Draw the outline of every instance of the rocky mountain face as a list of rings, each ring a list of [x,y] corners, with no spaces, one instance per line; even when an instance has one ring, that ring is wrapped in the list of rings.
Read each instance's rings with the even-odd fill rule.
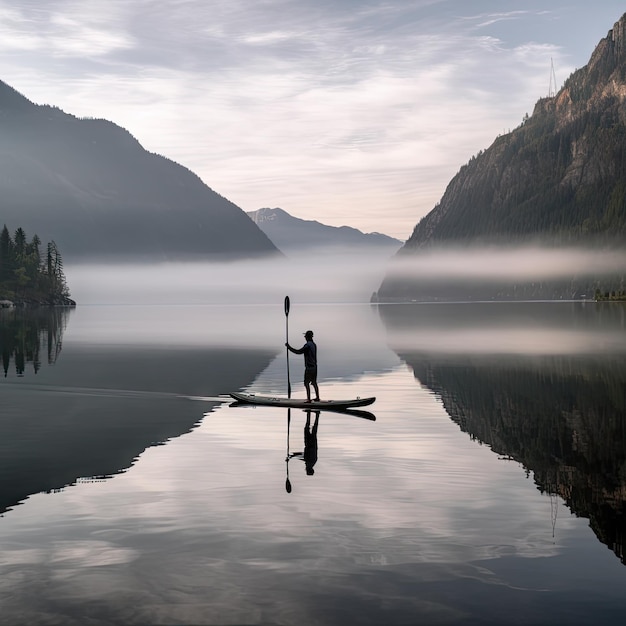
[[[550,242],[579,241],[594,236],[604,238],[625,237],[626,231],[626,14],[598,45],[586,66],[572,74],[556,97],[539,99],[532,115],[511,133],[497,138],[491,147],[470,160],[450,182],[441,201],[416,227],[405,248],[409,250],[437,242],[449,241],[530,239],[545,238]]]
[[[554,97],[540,99],[530,117],[511,133],[498,137],[489,148],[472,158],[451,181],[438,205],[418,223],[398,256],[409,255],[429,247],[446,245],[463,246],[493,244],[594,245],[622,245],[626,239],[626,14],[615,25],[595,49],[588,64],[572,74]],[[390,279],[383,282],[379,296],[414,296],[418,288]],[[536,297],[544,297],[549,288]]]
[[[330,247],[342,250],[356,247],[379,251],[390,255],[397,251],[402,245],[401,241],[380,233],[364,233],[359,230],[347,226],[337,227],[329,226],[316,221],[299,219],[279,208],[264,208],[248,213],[251,218],[282,252],[306,251],[316,248],[326,248]]]
[[[279,253],[277,249],[241,209],[212,190],[193,172],[166,158],[148,152],[125,130],[109,121],[98,119],[79,119],[51,106],[34,104],[4,83],[0,81],[0,229],[5,222],[11,231],[21,226],[29,236],[36,233],[45,241],[55,240],[67,263],[88,259],[134,259],[157,260],[195,258],[240,258]]]

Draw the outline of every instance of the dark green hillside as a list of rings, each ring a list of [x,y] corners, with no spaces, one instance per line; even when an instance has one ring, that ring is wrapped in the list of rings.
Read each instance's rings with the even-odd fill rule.
[[[545,240],[553,244],[594,240],[624,240],[626,231],[626,15],[597,46],[588,65],[574,73],[555,97],[538,100],[532,115],[511,133],[498,137],[490,147],[471,159],[450,182],[440,202],[416,227],[405,247],[405,251],[431,244],[446,242]]]
[[[185,258],[239,258],[278,253],[277,249],[241,209],[213,191],[193,172],[161,156],[147,152],[127,131],[106,120],[96,119],[79,119],[54,107],[34,104],[0,81],[0,223],[20,223],[25,230],[38,232],[43,239],[56,241],[70,262],[90,258],[165,260]]]

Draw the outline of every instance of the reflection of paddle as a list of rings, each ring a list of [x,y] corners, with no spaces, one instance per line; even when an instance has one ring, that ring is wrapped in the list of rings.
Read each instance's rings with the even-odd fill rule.
[[[291,409],[289,407],[287,418],[288,416],[287,441],[286,469],[287,474],[285,486],[287,493],[291,493],[292,487],[289,478],[289,461],[290,457],[289,448],[289,442],[290,420],[290,413]]]
[[[289,296],[286,296],[284,300],[284,308],[286,319],[286,343],[288,343],[288,318],[290,307],[290,301]],[[286,348],[287,364],[287,384],[288,398],[292,397],[291,396],[291,389],[289,367],[289,350],[290,349]]]

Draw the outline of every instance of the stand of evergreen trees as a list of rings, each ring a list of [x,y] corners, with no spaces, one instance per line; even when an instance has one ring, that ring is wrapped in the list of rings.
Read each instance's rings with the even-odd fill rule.
[[[48,243],[42,255],[41,240],[36,234],[29,242],[22,227],[16,229],[13,238],[5,224],[0,234],[0,301],[8,301],[21,305],[35,305],[39,304],[56,305],[75,305],[74,301],[70,299],[70,295],[63,269],[62,257],[54,241]]]
[[[597,287],[594,298],[597,301],[619,301],[621,302],[626,301],[626,290],[621,289],[615,290],[603,290]]]

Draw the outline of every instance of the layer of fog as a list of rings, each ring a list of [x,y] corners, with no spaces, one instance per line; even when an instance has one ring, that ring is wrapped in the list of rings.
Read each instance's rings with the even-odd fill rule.
[[[559,329],[538,327],[530,328],[512,327],[503,329],[467,328],[458,330],[452,329],[445,333],[435,332],[433,328],[424,328],[417,330],[393,331],[389,333],[389,346],[400,354],[411,352],[433,355],[507,355],[530,356],[564,356],[587,355],[626,354],[626,335],[622,332],[600,332],[583,329]]]
[[[304,343],[303,332],[312,328],[324,357],[324,376],[339,375],[339,370],[331,369],[329,363],[343,363],[343,371],[375,369],[374,362],[396,361],[389,352],[377,313],[369,305],[370,296],[383,279],[387,258],[374,254],[341,254],[318,250],[314,255],[224,263],[195,262],[111,265],[97,264],[67,266],[66,275],[71,294],[78,304],[68,325],[65,344],[144,345],[243,348],[268,348],[284,359],[286,322],[284,306],[285,295],[290,297],[291,305],[288,322],[290,342],[298,347]],[[294,362],[300,365],[302,357],[293,356]],[[371,340],[363,347],[363,337]],[[354,303],[362,306],[345,306]]]
[[[363,253],[339,254],[326,250],[318,250],[305,256],[219,263],[211,262],[181,262],[141,264],[87,264],[66,266],[66,276],[72,297],[79,305],[92,304],[270,304],[283,301],[286,294],[298,301],[311,303],[366,302],[383,279],[387,258],[380,255]]]
[[[378,310],[386,330],[389,345],[399,353],[416,353],[446,355],[472,354],[477,355],[589,355],[626,354],[626,309],[618,303],[600,303],[581,301],[540,301],[516,302],[439,303],[417,303],[381,305]]]
[[[321,250],[287,258],[220,263],[210,262],[193,262],[67,265],[66,270],[67,281],[73,298],[80,304],[225,304],[234,303],[271,304],[287,295],[303,302],[335,303],[340,302],[367,302],[385,276],[441,280],[516,282],[626,273],[626,254],[617,250],[526,248],[492,248],[479,249],[434,249],[390,259],[383,255],[361,251],[341,254],[334,250]]]
[[[626,272],[626,253],[613,249],[564,248],[528,247],[505,248],[501,247],[485,247],[487,248],[443,249],[430,249],[395,257],[388,267],[390,276],[401,278],[418,278],[431,280],[448,279],[466,279],[470,281],[497,281],[497,282],[570,278],[574,276],[591,276]]]

